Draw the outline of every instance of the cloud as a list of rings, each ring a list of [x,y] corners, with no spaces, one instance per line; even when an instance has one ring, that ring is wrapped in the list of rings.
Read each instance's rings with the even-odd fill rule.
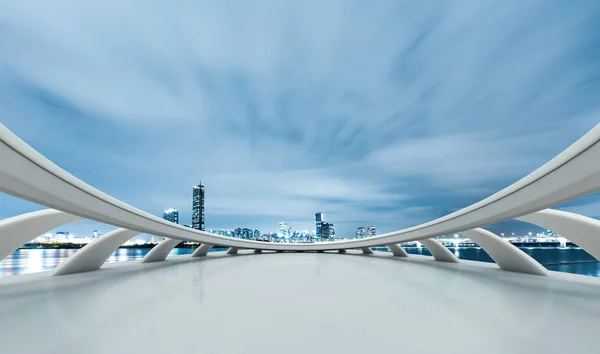
[[[191,186],[201,180],[207,185],[207,227],[247,226],[273,231],[279,221],[287,220],[296,228],[311,228],[314,213],[321,210],[338,226],[338,234],[350,236],[357,225],[374,224],[383,232],[418,224],[470,204],[512,183],[559,153],[598,122],[600,75],[598,60],[599,28],[595,21],[600,5],[590,2],[567,4],[557,1],[498,2],[489,0],[440,3],[417,1],[383,1],[366,5],[361,1],[245,2],[180,1],[176,4],[137,0],[84,2],[68,0],[49,6],[43,1],[5,2],[0,7],[0,121],[49,158],[92,185],[135,206],[160,216],[165,208],[178,207],[185,223],[191,216]],[[2,197],[0,214],[8,216],[39,207]]]

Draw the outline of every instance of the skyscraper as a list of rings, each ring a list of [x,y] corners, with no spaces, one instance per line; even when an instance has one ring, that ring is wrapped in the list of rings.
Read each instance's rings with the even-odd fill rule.
[[[366,231],[365,227],[358,227],[356,230],[355,234],[355,238],[356,238],[360,239],[365,237],[366,233]]]
[[[371,237],[376,235],[376,228],[373,226],[368,226],[367,229],[367,237]]]
[[[321,224],[324,220],[324,217],[322,212],[318,212],[315,214],[316,232],[316,236],[319,238],[323,237],[322,236],[322,231]]]
[[[205,211],[204,207],[205,193],[205,186],[200,183],[193,187],[193,205],[192,224],[192,228],[199,230],[205,230]]]
[[[179,222],[179,214],[177,210],[173,208],[169,209],[168,209],[163,212],[163,219],[178,224]]]

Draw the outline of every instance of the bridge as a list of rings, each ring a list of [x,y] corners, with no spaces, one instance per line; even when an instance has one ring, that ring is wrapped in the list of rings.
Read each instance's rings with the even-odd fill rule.
[[[484,226],[514,218],[557,232],[600,260],[600,220],[550,208],[600,191],[600,124],[550,161],[512,185],[464,209],[417,226],[364,239],[306,244],[282,244],[230,238],[176,225],[131,206],[88,185],[54,164],[0,124],[0,191],[49,208],[0,221],[0,259],[45,232],[76,220],[89,219],[119,227],[85,246],[52,271],[0,279],[0,347],[3,353],[61,352],[74,353],[192,352],[271,353],[402,351],[413,353],[463,352],[510,353],[598,353],[595,329],[600,323],[600,279],[548,271],[541,264]],[[141,233],[166,237],[141,260],[117,264],[104,263],[121,244]],[[484,248],[496,264],[460,260],[433,237],[458,232]],[[408,255],[398,244],[417,240],[430,251],[432,257]],[[172,249],[183,240],[201,243],[191,255],[167,257]],[[227,252],[209,252],[214,244],[228,247]],[[374,252],[371,247],[387,247],[391,252]],[[560,337],[551,333],[560,327]]]

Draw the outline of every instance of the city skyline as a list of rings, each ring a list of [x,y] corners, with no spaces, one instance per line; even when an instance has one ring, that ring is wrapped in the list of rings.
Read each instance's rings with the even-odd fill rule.
[[[443,216],[486,197],[524,176],[563,150],[598,122],[600,82],[586,79],[599,76],[595,48],[599,32],[591,17],[597,4],[559,4],[535,0],[504,4],[501,11],[489,1],[475,7],[457,2],[436,6],[415,1],[407,13],[395,0],[365,6],[357,3],[283,4],[263,10],[251,6],[238,13],[221,4],[194,3],[184,12],[198,14],[194,22],[167,19],[156,40],[154,18],[179,7],[148,3],[145,17],[133,13],[117,18],[110,29],[95,19],[112,15],[111,1],[97,8],[60,6],[40,10],[15,2],[1,5],[6,18],[23,18],[21,23],[6,22],[2,33],[0,65],[0,116],[3,124],[52,161],[93,186],[140,209],[156,214],[170,206],[179,209],[181,221],[192,219],[189,186],[201,179],[211,189],[205,204],[206,229],[218,229],[247,224],[261,230],[273,230],[281,220],[312,231],[314,212],[321,210],[334,222],[337,236],[351,236],[359,226],[376,225],[378,234],[400,229]],[[38,205],[0,194],[0,216],[4,218],[43,208]],[[600,199],[596,194],[558,208],[593,217],[600,217]],[[115,227],[86,220],[68,227],[75,233],[108,232]],[[512,222],[488,226],[496,233],[529,229],[528,225]],[[519,13],[520,21],[504,21],[507,13]],[[551,28],[572,28],[557,33]],[[488,31],[470,30],[484,25]]]

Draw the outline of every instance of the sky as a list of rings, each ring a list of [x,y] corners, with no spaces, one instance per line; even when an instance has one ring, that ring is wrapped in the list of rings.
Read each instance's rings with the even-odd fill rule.
[[[326,221],[334,223],[338,237],[351,237],[358,226],[375,225],[379,234],[419,224],[467,206],[509,185],[550,160],[600,122],[600,2],[545,0],[513,1],[477,0],[441,1],[356,1],[352,0],[248,1],[63,0],[0,1],[0,122],[53,162],[92,186],[138,208],[159,216],[171,206],[180,210],[180,223],[191,224],[192,186],[201,180],[206,187],[206,229],[248,227],[272,233],[283,220],[296,230],[314,230],[314,212],[324,212]],[[7,195],[0,195],[0,219],[45,208]],[[596,194],[558,208],[600,218],[600,199]],[[60,228],[79,235],[91,235],[93,228],[106,232],[115,227],[86,220]],[[487,227],[496,232],[535,230],[530,225],[512,221]]]

